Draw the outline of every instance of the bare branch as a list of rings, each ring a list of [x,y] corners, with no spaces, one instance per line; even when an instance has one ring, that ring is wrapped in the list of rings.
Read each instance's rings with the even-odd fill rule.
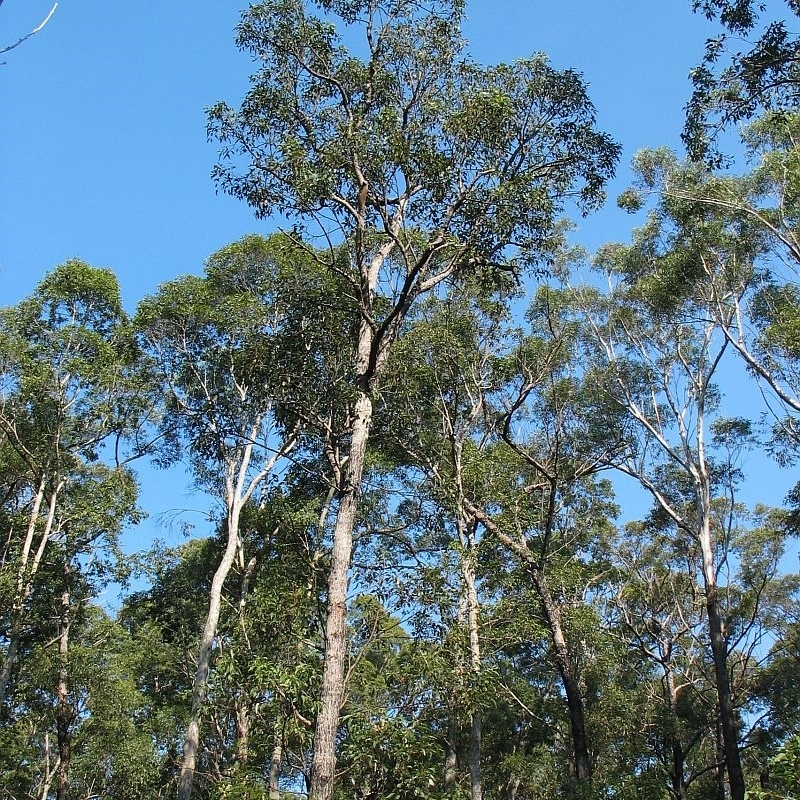
[[[0,48],[0,54],[5,53],[17,47],[31,37],[43,29],[54,13],[59,3],[55,2],[43,21],[34,29],[14,43]],[[0,5],[2,4],[2,0],[0,0]],[[4,64],[6,62],[0,62]]]

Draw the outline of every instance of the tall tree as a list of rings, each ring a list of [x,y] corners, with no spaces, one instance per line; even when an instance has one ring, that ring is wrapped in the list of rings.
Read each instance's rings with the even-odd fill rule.
[[[314,305],[319,295],[309,299],[313,289],[321,290],[311,257],[280,235],[267,240],[252,235],[214,254],[208,261],[205,278],[186,277],[162,286],[158,295],[143,301],[137,314],[138,329],[165,390],[161,428],[167,447],[186,445],[197,483],[223,502],[225,545],[210,586],[208,608],[201,635],[178,794],[184,800],[190,796],[200,744],[200,723],[223,600],[223,588],[235,561],[244,572],[248,559],[240,526],[245,506],[265,504],[269,478],[282,468],[301,437],[303,423],[289,400],[293,392],[321,392],[329,386],[316,371],[317,361],[323,361],[322,328],[312,317],[325,312]],[[329,329],[327,340],[338,341]]]
[[[624,411],[630,442],[608,462],[637,480],[653,499],[657,514],[695,552],[706,614],[709,653],[713,667],[726,772],[731,798],[742,800],[745,792],[734,676],[735,646],[742,641],[731,626],[727,604],[737,580],[729,559],[742,514],[735,495],[742,476],[737,461],[752,435],[748,420],[723,418],[720,412],[720,391],[716,382],[730,342],[716,316],[709,313],[702,288],[690,283],[682,289],[675,277],[694,267],[697,251],[678,242],[674,248],[660,249],[661,239],[653,237],[659,226],[651,218],[651,224],[640,229],[632,247],[610,247],[599,255],[597,264],[606,270],[611,291],[603,298],[594,289],[585,288],[576,292],[592,331],[586,344],[594,346],[599,365],[607,365],[597,377],[613,406]]]
[[[58,797],[66,797],[75,709],[69,686],[69,641],[74,612],[115,575],[120,579],[117,539],[125,524],[136,519],[134,479],[123,464],[124,442],[137,429],[143,406],[135,366],[136,350],[113,273],[73,260],[58,267],[41,282],[35,295],[0,313],[0,432],[4,462],[3,520],[7,525],[2,563],[4,604],[4,649],[0,680],[0,707],[8,701],[23,644],[58,643],[58,660],[53,686],[58,753],[54,775]],[[55,638],[39,612],[52,601],[58,622]],[[112,467],[101,460],[109,451],[118,457]]]
[[[455,560],[457,609],[449,635],[455,644],[453,684],[447,705],[450,719],[444,738],[446,784],[455,783],[459,749],[457,716],[466,712],[469,732],[466,756],[472,800],[483,797],[482,760],[482,713],[488,702],[481,685],[483,658],[481,641],[479,581],[480,525],[474,513],[465,507],[466,484],[475,479],[470,468],[494,439],[494,429],[486,423],[489,408],[486,395],[494,389],[493,363],[499,358],[508,337],[508,316],[504,301],[481,295],[480,287],[472,286],[461,296],[450,296],[443,301],[431,297],[419,305],[406,334],[394,349],[382,397],[383,403],[377,434],[382,445],[401,452],[400,460],[410,471],[431,503],[440,509],[442,524],[439,559],[442,570],[446,573],[445,561]],[[440,601],[438,614],[448,619],[447,600]]]
[[[611,175],[620,148],[594,128],[594,110],[577,73],[554,71],[543,57],[485,69],[465,59],[460,29],[464,6],[455,0],[421,4],[407,0],[356,2],[272,0],[251,6],[239,25],[237,43],[261,63],[239,111],[221,103],[211,109],[209,130],[223,145],[223,161],[215,173],[220,187],[250,203],[260,216],[281,212],[332,246],[325,266],[341,275],[356,303],[354,318],[358,333],[350,375],[354,398],[347,464],[340,485],[329,582],[325,664],[310,794],[313,800],[328,800],[336,779],[336,733],[344,691],[346,614],[352,540],[376,390],[390,350],[415,299],[467,271],[489,277],[497,270],[522,269],[547,259],[556,218],[569,196],[586,210],[601,200],[603,182]],[[361,35],[357,57],[347,50],[333,20]]]
[[[504,301],[484,296],[478,291],[442,302],[432,300],[419,306],[409,330],[393,351],[391,376],[381,393],[386,403],[377,431],[381,441],[392,437],[404,451],[407,463],[425,476],[427,491],[442,508],[442,519],[449,519],[461,571],[463,626],[469,641],[470,670],[460,669],[477,688],[488,681],[482,675],[482,632],[478,622],[478,589],[481,583],[496,594],[515,593],[532,603],[552,641],[548,656],[566,694],[574,776],[564,779],[587,787],[592,773],[582,670],[586,635],[577,618],[592,615],[583,597],[592,591],[606,564],[596,540],[604,539],[603,516],[614,512],[604,490],[590,478],[616,444],[608,429],[593,442],[581,412],[577,327],[567,314],[559,313],[559,293],[543,289],[527,314],[532,330],[527,336],[512,328]],[[471,741],[480,742],[483,710],[489,707],[486,687],[473,692]],[[469,757],[474,795],[481,790],[480,757]],[[503,647],[502,635],[493,634],[492,649]],[[590,551],[594,556],[592,566],[578,567]]]

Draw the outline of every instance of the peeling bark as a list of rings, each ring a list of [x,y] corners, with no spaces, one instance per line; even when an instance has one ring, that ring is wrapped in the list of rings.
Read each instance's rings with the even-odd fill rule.
[[[308,796],[314,800],[331,800],[336,772],[336,740],[340,711],[345,695],[345,669],[347,654],[346,631],[347,600],[353,531],[356,521],[357,505],[373,410],[372,402],[368,394],[361,392],[356,402],[351,444],[345,476],[345,483],[340,494],[339,509],[334,530],[328,586],[328,605],[325,630],[325,653],[320,700],[320,709],[315,730],[310,792]]]

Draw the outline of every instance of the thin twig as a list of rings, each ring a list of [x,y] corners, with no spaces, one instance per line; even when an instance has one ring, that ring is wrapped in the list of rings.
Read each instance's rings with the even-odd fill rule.
[[[14,43],[0,48],[0,54],[5,53],[15,48],[37,33],[42,30],[49,21],[58,6],[58,2],[55,2],[45,18],[37,27]],[[2,4],[2,0],[0,0],[0,4]],[[6,62],[0,62],[3,64]]]

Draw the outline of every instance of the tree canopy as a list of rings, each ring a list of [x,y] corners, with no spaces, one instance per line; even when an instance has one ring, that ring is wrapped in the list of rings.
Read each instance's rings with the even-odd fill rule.
[[[622,149],[601,129],[582,74],[554,67],[543,53],[491,67],[474,62],[461,30],[467,9],[460,0],[263,0],[244,10],[235,38],[255,70],[239,103],[210,106],[207,132],[220,149],[215,184],[285,229],[266,236],[250,234],[211,253],[201,272],[168,279],[127,314],[115,273],[73,258],[48,273],[31,296],[0,311],[0,797],[14,798],[177,797],[181,800],[557,800],[770,800],[797,797],[800,577],[794,565],[800,498],[751,481],[761,462],[790,474],[798,459],[799,177],[795,34],[788,19],[750,1],[698,0],[687,5],[722,27],[696,71],[684,132],[689,158],[655,146],[635,155],[632,182],[617,203],[640,220],[627,242],[608,242],[591,254],[573,246],[570,217],[599,209]],[[139,476],[153,471],[176,494],[182,472],[210,509],[185,542],[120,543],[143,528]],[[736,137],[745,162],[724,159],[722,130]]]

